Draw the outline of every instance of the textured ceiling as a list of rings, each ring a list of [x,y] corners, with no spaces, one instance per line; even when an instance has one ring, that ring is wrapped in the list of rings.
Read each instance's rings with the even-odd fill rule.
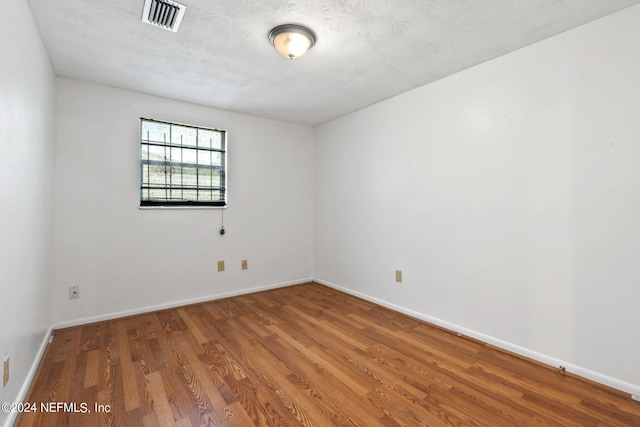
[[[28,0],[56,74],[60,76],[89,81],[284,121],[313,125],[322,123],[567,30],[636,3],[640,0],[225,0],[182,0],[187,9],[179,31],[174,33],[140,22],[144,0]],[[291,61],[279,55],[269,44],[267,34],[272,27],[289,22],[307,25],[316,32],[319,41],[304,57]]]

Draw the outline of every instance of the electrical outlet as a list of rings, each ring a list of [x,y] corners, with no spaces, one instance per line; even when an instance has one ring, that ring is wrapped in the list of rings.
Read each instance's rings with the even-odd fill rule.
[[[4,388],[7,384],[9,380],[9,356],[7,355],[3,362],[3,386]]]
[[[396,282],[402,283],[402,271],[400,270],[396,270],[395,273],[395,278]]]
[[[241,265],[242,270],[247,270],[248,268],[248,264],[247,260],[242,260]]]
[[[69,295],[69,299],[77,299],[80,297],[79,294],[79,286],[72,286],[68,288]]]
[[[221,272],[225,270],[225,266],[224,261],[218,261],[217,264],[218,272]]]

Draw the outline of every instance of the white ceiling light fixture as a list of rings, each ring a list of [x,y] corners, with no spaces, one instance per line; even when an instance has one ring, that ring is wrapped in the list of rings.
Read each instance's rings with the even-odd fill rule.
[[[290,59],[298,58],[306,53],[316,42],[316,35],[311,29],[297,24],[286,24],[275,27],[270,31],[268,36],[271,43],[281,55]]]

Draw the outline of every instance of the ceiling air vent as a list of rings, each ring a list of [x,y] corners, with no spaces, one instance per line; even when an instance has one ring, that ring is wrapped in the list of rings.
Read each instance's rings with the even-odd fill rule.
[[[145,0],[142,18],[142,22],[148,23],[174,32],[176,33],[186,10],[186,6],[171,0]]]

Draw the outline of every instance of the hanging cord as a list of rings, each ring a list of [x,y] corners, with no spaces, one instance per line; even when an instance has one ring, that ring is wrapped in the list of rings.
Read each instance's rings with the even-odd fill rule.
[[[221,227],[219,231],[219,232],[221,236],[225,234],[224,221],[224,208],[221,208]]]

